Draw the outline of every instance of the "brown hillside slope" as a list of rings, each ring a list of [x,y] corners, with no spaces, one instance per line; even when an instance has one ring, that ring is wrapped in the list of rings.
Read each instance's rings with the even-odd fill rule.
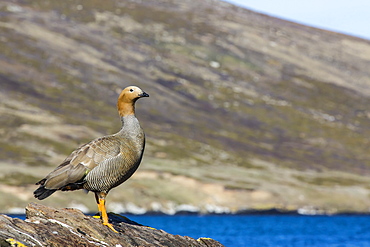
[[[0,87],[0,129],[1,196],[8,199],[0,202],[4,210],[23,206],[32,199],[33,183],[58,164],[78,145],[101,135],[113,133],[120,128],[115,106],[118,92],[127,85],[138,85],[151,95],[149,104],[140,104],[137,114],[147,134],[147,147],[142,166],[132,180],[113,191],[108,199],[116,203],[115,210],[153,210],[172,212],[184,205],[192,205],[194,210],[209,211],[235,211],[247,208],[297,208],[311,206],[322,208],[328,211],[344,210],[367,211],[369,203],[369,158],[370,48],[369,41],[304,26],[259,14],[218,1],[95,1],[0,1]],[[93,199],[76,193],[57,193],[54,200],[45,201],[46,204],[64,206],[68,203],[95,211]]]

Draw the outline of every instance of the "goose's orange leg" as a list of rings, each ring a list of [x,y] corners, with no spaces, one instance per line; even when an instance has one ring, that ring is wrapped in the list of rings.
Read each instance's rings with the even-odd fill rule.
[[[119,232],[115,230],[112,224],[108,222],[108,216],[106,211],[105,202],[106,193],[102,192],[96,192],[95,195],[98,206],[99,213],[101,217],[103,225],[105,225],[111,229],[113,231],[117,233]]]

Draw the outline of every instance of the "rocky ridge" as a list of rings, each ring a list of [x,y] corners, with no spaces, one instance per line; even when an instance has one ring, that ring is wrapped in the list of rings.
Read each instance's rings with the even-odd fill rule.
[[[146,226],[144,226],[132,221],[125,217],[117,215],[109,215],[111,221],[118,233],[115,233],[105,226],[101,224],[101,220],[93,217],[84,215],[81,211],[69,208],[57,209],[31,203],[26,207],[26,215],[27,219],[24,221],[17,218],[11,218],[5,215],[0,215],[0,246],[52,246],[56,247],[75,246],[95,246],[136,247],[140,246],[153,247],[180,247],[184,246],[205,247],[222,247],[223,245],[213,239],[205,238],[194,239],[186,236],[172,235],[163,231]]]

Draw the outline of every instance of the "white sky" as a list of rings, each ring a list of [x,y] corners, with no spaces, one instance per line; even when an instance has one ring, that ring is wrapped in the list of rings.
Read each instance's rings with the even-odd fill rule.
[[[307,0],[303,1],[297,0],[223,0],[251,10],[299,23],[311,26],[365,38],[370,40],[370,0]]]

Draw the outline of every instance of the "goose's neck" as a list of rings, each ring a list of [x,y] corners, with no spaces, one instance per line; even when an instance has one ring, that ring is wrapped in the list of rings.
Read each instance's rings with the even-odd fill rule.
[[[135,115],[129,115],[127,116],[123,116],[121,117],[122,127],[120,131],[118,132],[121,134],[123,134],[127,136],[134,136],[138,135],[141,131],[141,127],[138,120]]]
[[[122,117],[123,117],[131,115],[135,115],[135,102],[131,102],[127,103],[128,102],[119,101],[117,104],[118,112],[121,118]]]

